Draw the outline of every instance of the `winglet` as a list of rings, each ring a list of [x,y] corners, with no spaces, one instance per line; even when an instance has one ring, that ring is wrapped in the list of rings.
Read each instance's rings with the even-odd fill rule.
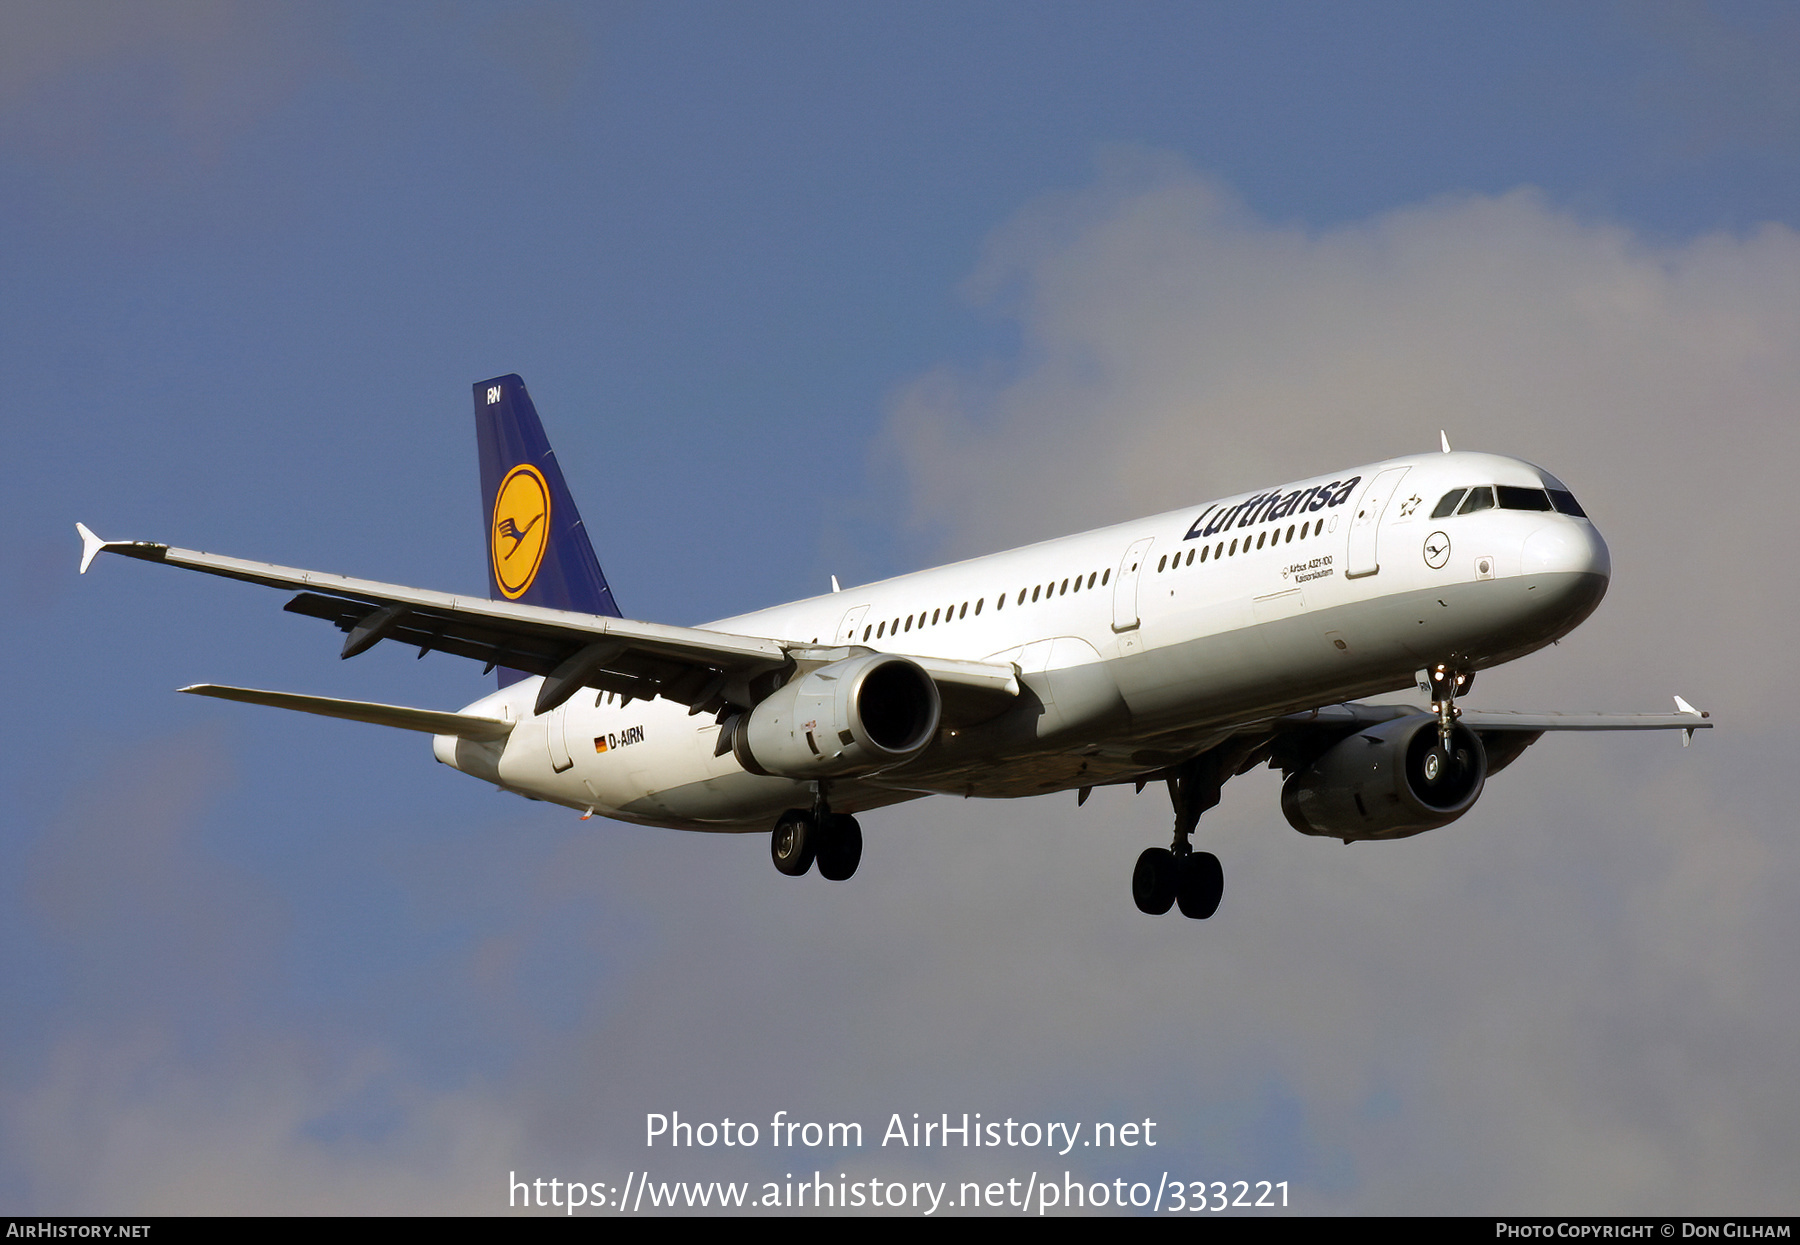
[[[99,537],[82,523],[76,523],[76,529],[83,542],[83,553],[79,569],[84,574],[99,552],[108,551],[143,560],[162,561],[168,552],[168,546],[153,542],[137,541],[108,541]]]
[[[1440,429],[1440,440],[1442,452],[1446,454],[1453,452],[1447,438],[1447,434],[1445,430]]]
[[[1680,713],[1703,719],[1709,718],[1710,714],[1697,709],[1679,695],[1675,695],[1674,700]],[[1683,744],[1684,748],[1690,745],[1694,734],[1694,728],[1684,728],[1683,733]]]
[[[108,543],[94,533],[83,524],[78,522],[74,525],[83,542],[83,554],[80,562],[79,573],[85,574],[97,554],[105,548]]]

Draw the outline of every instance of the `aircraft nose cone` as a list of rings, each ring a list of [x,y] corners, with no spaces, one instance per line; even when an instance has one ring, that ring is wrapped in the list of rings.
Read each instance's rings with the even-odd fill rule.
[[[1524,575],[1561,574],[1594,575],[1607,582],[1610,578],[1610,554],[1602,537],[1591,523],[1568,521],[1544,527],[1531,535],[1526,541],[1523,551],[1521,570]]]

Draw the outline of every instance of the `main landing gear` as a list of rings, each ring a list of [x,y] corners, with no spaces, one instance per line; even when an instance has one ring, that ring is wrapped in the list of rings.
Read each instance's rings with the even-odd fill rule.
[[[1218,751],[1197,756],[1171,769],[1167,781],[1175,813],[1175,834],[1170,848],[1149,848],[1139,856],[1133,875],[1133,896],[1139,910],[1150,915],[1163,915],[1176,905],[1185,917],[1206,920],[1216,912],[1223,894],[1223,873],[1218,857],[1209,852],[1195,852],[1189,840],[1202,812],[1218,804],[1222,783],[1229,774]]]
[[[776,868],[788,876],[802,876],[817,862],[821,876],[832,881],[848,880],[855,872],[862,856],[863,841],[860,825],[854,817],[844,814],[832,814],[821,792],[813,810],[789,809],[778,818],[771,837],[771,855]]]

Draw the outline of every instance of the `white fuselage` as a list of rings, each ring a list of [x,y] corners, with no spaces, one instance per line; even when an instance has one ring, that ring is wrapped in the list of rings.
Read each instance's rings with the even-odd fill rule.
[[[1410,686],[1418,669],[1441,660],[1473,670],[1519,657],[1565,634],[1597,606],[1610,574],[1607,548],[1590,520],[1551,511],[1494,508],[1433,519],[1432,510],[1451,489],[1493,485],[1562,489],[1554,479],[1521,459],[1448,452],[1393,460],[882,581],[709,624],[718,631],[831,647],[1013,664],[1025,691],[1015,708],[977,726],[945,730],[921,755],[892,771],[830,784],[832,807],[849,813],[930,793],[1013,797],[1116,781],[1174,763],[1241,727],[1279,715]],[[811,804],[811,783],[747,773],[729,749],[718,755],[719,724],[676,703],[583,692],[544,716],[531,712],[540,679],[531,678],[485,697],[467,712],[519,721],[503,745],[437,738],[438,759],[524,795],[626,820],[700,830],[766,830],[782,809]]]

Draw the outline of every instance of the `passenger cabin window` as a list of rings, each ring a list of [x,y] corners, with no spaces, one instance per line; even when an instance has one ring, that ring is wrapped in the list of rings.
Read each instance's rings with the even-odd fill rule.
[[[1465,495],[1466,489],[1458,488],[1445,494],[1431,513],[1431,519],[1441,519],[1447,517],[1454,513],[1458,504]]]
[[[1550,499],[1543,489],[1501,485],[1497,487],[1500,508],[1512,510],[1529,511],[1549,511],[1551,507]]]
[[[1470,490],[1467,498],[1458,511],[1458,515],[1466,515],[1491,508],[1495,505],[1492,487],[1482,486]]]

